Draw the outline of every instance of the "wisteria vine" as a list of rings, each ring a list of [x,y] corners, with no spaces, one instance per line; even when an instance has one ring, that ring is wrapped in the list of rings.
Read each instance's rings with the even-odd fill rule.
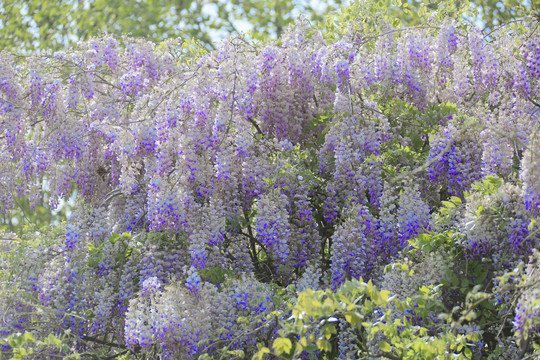
[[[385,25],[379,35],[364,34],[354,28],[336,42],[329,42],[307,22],[299,21],[278,42],[257,46],[240,37],[228,39],[217,51],[200,55],[177,39],[157,45],[133,38],[106,36],[83,43],[68,52],[26,57],[0,52],[0,212],[10,212],[22,196],[37,204],[44,186],[50,193],[49,204],[53,209],[76,192],[77,206],[58,241],[23,250],[35,263],[23,263],[14,274],[12,255],[0,261],[3,274],[0,333],[5,336],[31,328],[32,321],[42,321],[41,333],[70,333],[73,351],[85,351],[94,343],[143,358],[181,358],[253,356],[263,346],[272,347],[295,293],[309,288],[337,290],[348,280],[363,276],[405,298],[416,291],[415,285],[446,284],[446,309],[459,305],[464,296],[443,277],[468,262],[489,263],[488,274],[471,278],[488,288],[504,272],[532,259],[533,249],[540,249],[537,220],[540,210],[540,39],[534,19],[500,31],[488,39],[478,30],[450,21],[399,30]],[[476,355],[532,351],[523,341],[539,330],[538,283],[532,279],[511,311],[518,340],[498,343],[489,336],[499,330],[484,327],[482,345],[472,345]],[[404,259],[418,236],[451,230],[460,233],[451,262],[441,252]],[[336,357],[345,359],[368,349],[357,347],[358,334],[341,321]],[[385,274],[384,267],[399,262],[417,270],[417,274]],[[29,297],[22,300],[7,288],[14,280]],[[420,323],[437,318],[413,312],[400,312]],[[19,251],[12,238],[2,245],[5,255]],[[456,198],[456,212],[438,212]],[[527,273],[539,273],[532,262]]]

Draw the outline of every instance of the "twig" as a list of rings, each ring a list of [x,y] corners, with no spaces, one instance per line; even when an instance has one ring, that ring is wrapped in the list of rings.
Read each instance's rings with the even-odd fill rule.
[[[252,117],[248,117],[247,119],[256,129],[261,135],[264,135],[260,128],[256,122]]]
[[[86,336],[82,335],[84,336],[79,337],[83,340],[92,342],[116,348],[124,349],[128,349],[128,351],[132,351],[124,345],[120,344],[113,343],[95,338],[94,337]]]

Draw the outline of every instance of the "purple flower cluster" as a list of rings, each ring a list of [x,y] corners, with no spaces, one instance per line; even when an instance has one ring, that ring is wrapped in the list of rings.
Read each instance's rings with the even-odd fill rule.
[[[438,132],[432,143],[428,160],[428,175],[431,181],[441,184],[445,188],[453,195],[462,195],[464,191],[467,191],[473,182],[480,179],[482,175],[481,162],[482,150],[477,139],[470,134],[466,134],[458,136],[456,127],[452,124]]]
[[[523,57],[527,61],[526,65],[528,70],[531,77],[536,79],[540,79],[540,40],[537,38],[530,38],[524,45],[522,52]]]
[[[288,199],[282,194],[275,192],[259,198],[257,204],[257,214],[255,222],[255,229],[259,240],[264,246],[267,252],[274,257],[276,261],[285,262],[288,257],[290,252],[288,242],[290,235],[288,204]]]
[[[349,214],[344,222],[338,226],[333,236],[333,246],[331,258],[331,271],[333,289],[337,289],[345,280],[353,278],[364,277],[370,274],[377,262],[377,255],[381,242],[381,235],[378,226],[378,220],[371,215],[366,207],[360,205],[351,209]]]
[[[416,237],[417,235],[430,230],[430,224],[431,220],[430,209],[423,199],[419,191],[413,188],[414,189],[406,189],[401,193],[398,201],[399,207],[397,214],[397,218],[399,230],[399,241],[401,248],[405,248],[408,244],[407,241]]]

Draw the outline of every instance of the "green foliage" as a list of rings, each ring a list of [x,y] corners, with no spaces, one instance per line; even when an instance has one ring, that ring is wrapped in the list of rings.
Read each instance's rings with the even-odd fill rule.
[[[500,320],[492,316],[488,318],[485,314],[492,314],[495,308],[493,298],[511,290],[519,295],[524,288],[523,265],[516,270],[506,272],[498,278],[499,284],[492,292],[481,291],[481,285],[468,286],[462,307],[457,307],[448,312],[443,311],[430,321],[430,314],[443,308],[437,297],[443,286],[419,286],[416,296],[401,301],[387,290],[378,289],[370,281],[354,280],[346,282],[337,292],[307,290],[299,294],[297,302],[291,310],[291,316],[282,323],[281,337],[275,340],[271,350],[265,347],[260,348],[254,359],[262,359],[265,354],[269,353],[289,359],[298,359],[304,351],[312,355],[318,350],[329,358],[333,358],[335,347],[335,341],[343,330],[343,325],[338,326],[338,319],[344,320],[357,334],[359,343],[358,358],[375,357],[390,359],[446,359],[450,357],[458,359],[479,359],[478,354],[473,345],[480,340],[480,332],[464,332],[460,330],[464,324],[476,323],[482,326],[488,326]],[[407,314],[413,313],[425,320],[421,325],[415,324]],[[409,271],[408,267],[396,262],[393,266],[403,271]],[[529,324],[531,328],[537,325]]]
[[[246,25],[250,28],[249,34],[252,39],[262,41],[279,38],[286,28],[301,14],[313,22],[323,24],[320,29],[328,39],[337,39],[348,29],[344,25],[353,23],[359,33],[375,35],[380,33],[382,22],[397,28],[429,23],[436,24],[447,17],[480,19],[487,29],[491,29],[529,14],[534,14],[538,0],[521,1],[515,0],[496,1],[488,0],[405,1],[399,0],[354,1],[340,12],[334,12],[345,2],[341,0],[326,1],[315,3],[305,0],[293,2],[285,0],[241,0],[210,2],[206,0],[126,0],[99,0],[83,1],[79,0],[59,2],[52,0],[39,1],[7,0],[0,4],[0,13],[3,19],[0,23],[0,44],[2,48],[28,52],[61,50],[73,45],[77,41],[100,35],[104,33],[142,37],[158,42],[175,37],[198,40],[206,47],[213,48],[216,44],[216,35],[222,38],[229,34],[237,34],[243,31]]]
[[[115,258],[114,269],[121,269],[124,264],[130,257],[133,251],[138,251],[133,246],[127,246],[132,237],[130,233],[126,232],[122,234],[112,233],[107,241],[111,244],[115,244],[119,240],[123,246],[120,246],[126,250],[118,253]],[[87,264],[89,267],[97,269],[103,257],[104,249],[107,246],[107,242],[103,242],[96,244],[92,242],[87,242],[87,248],[89,256]]]
[[[274,349],[274,353],[279,356],[279,355],[284,354],[288,354],[291,352],[292,348],[292,343],[290,339],[286,338],[276,338],[273,343],[272,349],[273,348]]]
[[[495,176],[488,176],[472,185],[472,188],[477,191],[486,196],[492,195],[496,193],[502,184],[502,178]]]
[[[486,29],[494,30],[498,27],[512,21],[523,17],[527,14],[538,14],[539,5],[538,0],[529,0],[525,1],[521,0],[475,0],[473,3],[475,8],[478,10],[478,17],[482,22]]]
[[[65,203],[56,211],[52,211],[48,205],[46,205],[47,201],[46,196],[37,204],[31,205],[28,199],[29,198],[21,197],[16,200],[14,208],[9,211],[3,212],[0,216],[0,228],[5,227],[8,231],[20,234],[23,232],[26,225],[36,225],[41,227],[61,222],[67,220],[67,215],[71,212],[71,207],[69,203]]]
[[[0,12],[4,13],[4,21],[0,37],[0,42],[3,48],[22,49],[27,51],[44,50],[58,50],[70,45],[75,41],[104,33],[109,33],[121,35],[126,34],[142,37],[149,37],[155,41],[159,41],[178,33],[175,29],[177,21],[193,7],[196,13],[202,8],[202,3],[189,1],[151,0],[153,1],[119,0],[66,1],[60,3],[56,1],[27,1],[9,0],[1,6]],[[194,17],[187,31],[194,35],[199,31],[200,24],[204,19]]]
[[[235,278],[236,274],[233,271],[219,267],[209,267],[207,268],[201,269],[198,271],[200,275],[202,280],[212,283],[217,285],[225,282],[229,278]]]
[[[319,21],[329,12],[341,5],[341,0],[328,1],[315,6],[309,1],[292,2],[284,0],[243,0],[211,2],[204,0],[145,0],[99,0],[83,1],[79,0],[59,2],[54,0],[37,1],[7,0],[0,4],[0,12],[2,19],[0,23],[0,48],[29,52],[61,50],[73,45],[77,41],[100,35],[104,33],[142,37],[158,42],[177,37],[196,39],[207,47],[213,48],[216,44],[216,34],[222,38],[229,34],[239,34],[243,29],[238,28],[239,24],[248,24],[252,26],[250,34],[253,39],[266,40],[279,37],[288,25],[294,21],[299,14],[307,14],[312,21]]]
[[[484,294],[476,292],[470,294],[467,304],[472,303],[461,312],[455,321],[452,316],[442,316],[447,320],[440,325],[432,322],[419,326],[404,315],[413,311],[419,316],[426,318],[432,309],[442,307],[435,297],[441,287],[425,286],[419,287],[416,298],[401,301],[386,290],[377,289],[370,281],[366,283],[361,280],[347,281],[337,292],[307,290],[299,294],[298,300],[291,312],[290,318],[282,324],[281,337],[275,340],[271,352],[276,355],[288,354],[287,359],[298,359],[304,350],[312,354],[316,351],[321,351],[331,358],[334,350],[334,341],[342,330],[337,325],[339,319],[345,320],[346,324],[352,328],[360,341],[358,358],[370,356],[391,359],[442,359],[450,356],[461,359],[471,358],[470,344],[480,339],[478,333],[461,334],[455,330],[461,321],[470,320],[474,317],[472,310],[476,305],[473,300],[483,299]],[[253,359],[259,359],[271,350],[263,346]],[[434,332],[433,327],[439,329]]]
[[[355,41],[368,42],[376,38],[381,34],[389,31],[391,27],[398,30],[405,26],[429,25],[434,26],[449,18],[460,19],[466,14],[475,15],[475,10],[471,9],[469,0],[420,1],[384,0],[376,0],[372,1],[354,1],[337,14],[328,16],[320,29],[330,41],[342,38],[342,36],[350,31],[350,26],[354,26],[355,31],[359,37]]]
[[[3,339],[0,337],[0,345],[8,345],[11,349],[11,356],[10,360],[32,359],[42,354],[54,354],[55,350],[60,354],[70,353],[70,347],[63,341],[62,337],[58,337],[52,334],[52,333],[42,340],[36,339],[32,333],[25,331],[24,334],[18,333],[12,334]],[[77,353],[71,353],[70,355],[58,356],[64,359],[81,359],[81,355]]]
[[[21,231],[23,235],[19,236],[5,232],[0,227],[0,236],[2,240],[0,243],[0,248],[9,249],[9,251],[0,251],[0,261],[4,260],[6,265],[0,268],[0,279],[4,280],[15,276],[16,272],[24,270],[28,261],[35,260],[34,266],[38,266],[41,261],[45,262],[44,256],[54,256],[59,254],[59,245],[65,236],[65,223],[61,223],[55,226],[50,225],[46,226],[41,226],[34,224],[25,224]]]
[[[234,32],[239,32],[235,24],[237,21],[247,21],[254,26],[249,34],[253,39],[261,41],[266,41],[279,38],[289,24],[293,23],[298,16],[302,14],[314,22],[321,22],[328,13],[337,9],[342,5],[343,0],[324,1],[317,4],[311,1],[302,0],[293,2],[286,0],[232,0],[229,5],[222,3],[218,5],[218,16],[228,22],[228,24]]]
[[[452,216],[458,209],[462,204],[462,199],[456,196],[452,196],[449,200],[445,201],[443,199],[441,208],[440,208],[435,220],[437,224],[447,225],[451,222]]]

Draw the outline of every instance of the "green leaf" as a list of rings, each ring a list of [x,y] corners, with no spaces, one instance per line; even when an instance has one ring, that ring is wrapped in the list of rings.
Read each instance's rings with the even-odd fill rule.
[[[32,334],[28,332],[25,332],[23,336],[23,339],[25,343],[30,342],[35,342],[35,340]]]
[[[265,354],[269,354],[270,352],[270,350],[266,347],[261,347],[253,357],[252,359],[255,360],[262,360]]]
[[[530,232],[534,229],[535,223],[536,225],[537,220],[536,218],[532,218],[530,224],[529,223],[528,228],[529,232]]]
[[[317,346],[319,350],[327,352],[330,352],[332,349],[331,343],[327,340],[325,339],[321,339],[317,341]]]
[[[227,354],[234,356],[234,357],[243,359],[245,356],[245,352],[242,350],[233,350],[231,351],[227,351]]]
[[[275,339],[272,346],[274,350],[277,355],[281,355],[283,353],[289,354],[289,353],[292,349],[292,342],[287,338],[279,338]]]
[[[448,208],[451,209],[455,208],[457,206],[452,202],[446,201],[442,201],[442,204]]]
[[[482,204],[477,208],[476,215],[479,216],[483,213],[483,212],[485,209],[484,205]]]
[[[381,350],[381,351],[386,352],[390,352],[391,350],[391,345],[384,341],[380,341],[378,344]]]
[[[385,303],[387,301],[389,297],[390,291],[386,290],[381,290],[380,293],[382,299]]]
[[[337,334],[337,331],[334,325],[328,324],[323,328],[323,333],[326,339],[329,340],[333,334]]]

